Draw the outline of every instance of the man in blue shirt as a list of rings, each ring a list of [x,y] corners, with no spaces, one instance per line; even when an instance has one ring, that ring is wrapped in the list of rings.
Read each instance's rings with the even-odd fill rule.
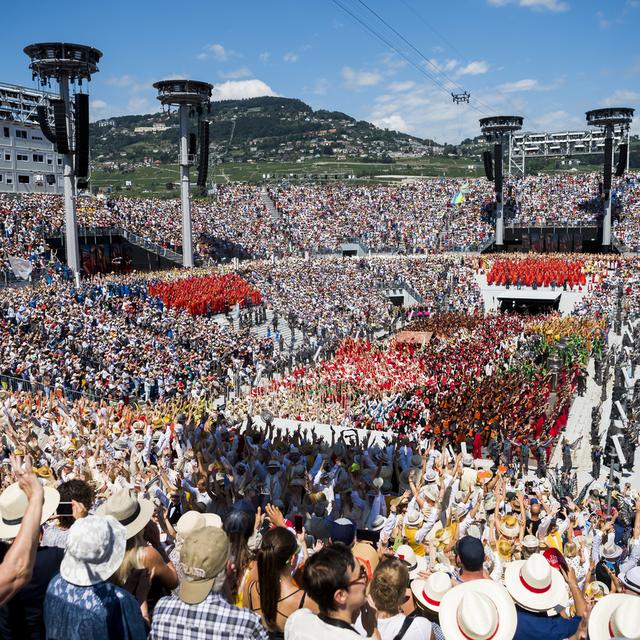
[[[587,605],[583,595],[578,586],[575,573],[571,567],[554,569],[542,554],[535,553],[525,561],[512,562],[506,565],[504,582],[516,605],[517,617],[517,626],[514,640],[563,640],[573,635],[577,630],[582,618],[587,615]],[[568,600],[567,586],[571,593],[577,615],[569,618],[563,613]],[[561,612],[549,615],[554,610]]]

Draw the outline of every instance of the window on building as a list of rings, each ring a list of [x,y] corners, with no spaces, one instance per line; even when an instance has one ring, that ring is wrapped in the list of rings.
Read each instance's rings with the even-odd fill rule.
[[[21,184],[29,184],[30,182],[30,176],[28,175],[18,175],[18,183]]]
[[[4,137],[10,137],[10,130],[8,126],[4,126],[6,127],[3,127]]]
[[[60,158],[57,159],[57,163],[60,167],[62,164],[62,159]]]
[[[3,182],[4,177],[3,174],[0,174],[0,183]]]
[[[13,179],[11,177],[7,177],[6,179],[6,183],[8,184],[12,184],[13,183]]]
[[[7,161],[11,161],[11,154],[9,153],[5,153],[4,156],[4,160]]]
[[[24,154],[17,153],[16,155],[16,159],[19,161],[28,161],[28,155]]]
[[[15,137],[18,138],[27,139],[27,131],[25,130],[16,130],[15,133]]]
[[[42,154],[33,154],[32,158],[34,163],[43,163],[44,161],[44,155]]]
[[[42,136],[36,135],[32,135],[32,140],[41,141],[43,140]]]
[[[48,165],[52,165],[53,163],[53,159],[51,157],[47,157],[47,163]]]

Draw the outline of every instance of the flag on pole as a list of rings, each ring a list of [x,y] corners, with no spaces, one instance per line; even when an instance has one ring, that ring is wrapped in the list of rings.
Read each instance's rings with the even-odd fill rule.
[[[29,260],[17,257],[18,256],[9,256],[9,262],[12,269],[17,278],[28,280],[32,272],[33,268]]]

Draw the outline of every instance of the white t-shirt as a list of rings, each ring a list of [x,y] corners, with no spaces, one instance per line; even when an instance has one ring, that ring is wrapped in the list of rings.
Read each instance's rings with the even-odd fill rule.
[[[302,608],[292,614],[288,619],[285,625],[285,640],[361,640],[363,636],[356,632],[346,628],[337,627],[324,623],[318,616],[308,609]]]
[[[406,617],[402,612],[390,618],[378,619],[377,626],[381,636],[382,640],[393,640],[400,631]],[[424,617],[416,616],[403,637],[403,640],[429,640],[431,637],[432,627],[430,621]],[[363,636],[367,635],[361,623],[359,616],[354,626]]]

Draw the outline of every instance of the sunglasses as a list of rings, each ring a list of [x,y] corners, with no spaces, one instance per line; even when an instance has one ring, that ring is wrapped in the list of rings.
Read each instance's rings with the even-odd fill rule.
[[[365,585],[368,581],[368,573],[366,567],[362,565],[360,565],[358,578],[349,582],[348,583],[348,587],[354,586],[354,585],[364,581]]]

